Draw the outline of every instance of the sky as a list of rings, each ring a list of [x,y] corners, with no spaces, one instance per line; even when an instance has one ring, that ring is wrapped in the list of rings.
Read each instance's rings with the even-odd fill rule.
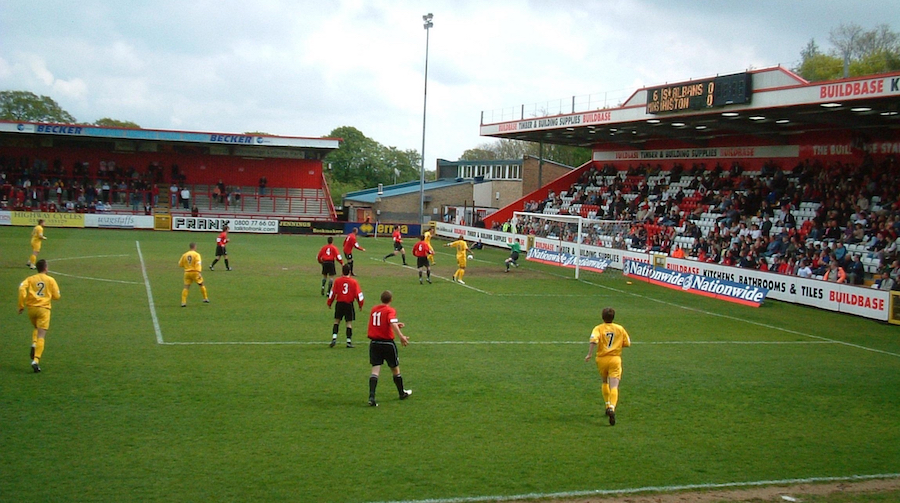
[[[855,23],[868,30],[882,24],[900,32],[900,0],[494,0],[490,1],[318,0],[126,0],[0,0],[0,90],[28,91],[50,97],[83,124],[105,117],[132,122],[149,129],[234,133],[261,132],[282,136],[323,137],[339,126],[352,126],[385,146],[422,151],[425,109],[425,166],[432,170],[436,158],[455,160],[466,150],[495,140],[479,136],[479,124],[510,120],[524,108],[544,112],[572,106],[571,100],[616,106],[641,87],[780,65],[793,69],[810,38],[829,51],[828,32],[842,23]],[[433,12],[433,28],[425,31],[421,16]],[[426,103],[426,44],[428,66]]]

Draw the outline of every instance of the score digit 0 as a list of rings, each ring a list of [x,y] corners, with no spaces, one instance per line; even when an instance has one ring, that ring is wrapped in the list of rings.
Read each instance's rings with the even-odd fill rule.
[[[708,88],[706,100],[707,107],[711,107],[713,106],[714,96],[715,82],[709,82],[708,84]]]

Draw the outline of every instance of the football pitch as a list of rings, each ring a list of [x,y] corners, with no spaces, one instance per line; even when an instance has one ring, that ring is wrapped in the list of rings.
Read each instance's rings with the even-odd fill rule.
[[[476,251],[462,285],[449,281],[455,267],[453,252],[437,241],[433,284],[420,285],[413,267],[402,267],[399,256],[381,260],[392,248],[389,238],[359,240],[366,252],[356,252],[356,271],[367,302],[354,325],[355,349],[345,349],[343,323],[336,348],[328,348],[334,316],[320,293],[321,273],[315,257],[326,237],[232,234],[228,249],[232,272],[221,262],[210,272],[216,234],[47,228],[43,252],[63,296],[55,302],[40,374],[33,374],[28,356],[31,328],[26,315],[16,316],[16,288],[27,275],[30,228],[0,227],[0,284],[4,285],[0,325],[0,501],[217,501],[456,502],[519,498],[583,497],[639,491],[743,486],[770,482],[900,476],[900,327],[774,301],[755,309],[636,282],[630,286],[615,269],[573,280],[573,271],[520,261],[521,267],[504,274],[505,250]],[[379,408],[368,407],[368,344],[365,336],[368,311],[388,288],[411,345],[400,349],[401,373],[414,396],[401,402],[385,367],[378,389]],[[607,425],[595,363],[584,363],[590,333],[603,307],[612,306],[634,342],[625,352],[616,427]],[[211,303],[203,305],[196,285],[181,309],[182,270],[176,264],[191,240],[197,240]],[[405,239],[408,262],[413,266],[412,239]]]

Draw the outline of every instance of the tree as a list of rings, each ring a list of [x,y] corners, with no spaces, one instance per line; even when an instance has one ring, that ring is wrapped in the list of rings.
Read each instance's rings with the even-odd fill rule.
[[[539,143],[516,140],[500,139],[493,143],[481,144],[475,148],[464,151],[458,160],[465,161],[498,160],[522,159],[526,154],[538,158],[541,154],[541,148]],[[580,166],[591,159],[591,149],[552,144],[543,144],[543,159],[574,167]]]
[[[109,118],[102,118],[95,121],[93,125],[97,126],[106,127],[125,128],[140,129],[139,125],[133,122],[129,121],[122,121]]]
[[[339,147],[327,155],[324,161],[328,169],[326,175],[334,202],[339,204],[344,193],[377,186],[379,183],[387,185],[420,179],[419,171],[421,164],[421,155],[415,150],[400,150],[395,147],[387,147],[368,137],[354,127],[344,126],[333,130],[327,137],[343,139]]]
[[[828,54],[821,53],[813,38],[801,52],[801,63],[793,70],[811,82],[836,79],[847,76],[855,76],[870,75],[900,70],[900,35],[890,30],[889,25],[879,25],[875,29],[867,31],[855,24],[842,24],[830,31],[829,41],[833,48]]]
[[[75,124],[77,120],[70,114],[64,110],[52,99],[46,96],[38,96],[33,93],[25,91],[0,91],[0,119],[8,121]]]

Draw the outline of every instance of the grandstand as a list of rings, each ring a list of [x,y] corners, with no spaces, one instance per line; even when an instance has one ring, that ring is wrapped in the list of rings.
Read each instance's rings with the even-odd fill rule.
[[[621,107],[599,110],[575,110],[575,99],[570,113],[545,117],[500,115],[501,121],[481,124],[482,136],[593,148],[592,160],[485,218],[486,225],[495,228],[523,209],[551,214],[571,214],[593,219],[630,220],[635,224],[623,241],[632,251],[669,253],[676,244],[687,251],[687,259],[763,269],[792,258],[792,269],[779,272],[794,273],[803,258],[816,265],[823,251],[830,254],[838,241],[844,243],[849,257],[859,253],[870,283],[872,274],[891,267],[898,255],[896,241],[900,230],[900,195],[899,73],[812,83],[779,66],[693,81],[639,89]],[[792,253],[764,246],[785,234]],[[746,233],[758,237],[764,228],[763,241],[738,239]],[[684,89],[700,90],[697,96],[678,98]],[[857,222],[862,222],[860,235],[850,239]],[[838,233],[829,232],[835,221]],[[609,236],[597,240],[610,243]]]
[[[225,217],[236,216],[252,217],[263,216],[312,221],[335,221],[336,215],[322,169],[322,159],[339,145],[339,139],[168,131],[86,126],[0,122],[0,171],[5,176],[0,185],[3,209],[26,211],[67,211],[129,214],[170,213],[174,215],[190,214],[193,208],[205,216]],[[174,183],[178,191],[186,188],[191,196],[187,209],[177,200],[171,205],[170,190]]]

